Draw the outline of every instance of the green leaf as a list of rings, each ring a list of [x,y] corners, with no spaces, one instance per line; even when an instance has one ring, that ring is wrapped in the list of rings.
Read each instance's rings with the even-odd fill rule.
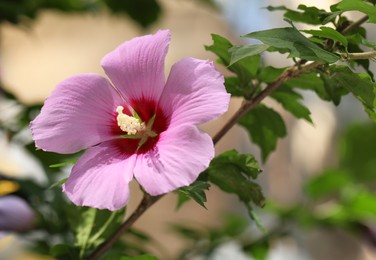
[[[50,186],[49,185],[48,189],[52,189],[58,186],[60,186],[64,184],[67,180],[69,178],[64,178],[54,183]]]
[[[366,111],[372,119],[376,119],[376,113],[374,104],[375,96],[376,84],[373,82],[371,80],[367,74],[358,74],[351,71],[348,67],[340,66],[330,68],[333,74],[333,79],[335,80],[354,95],[363,105]]]
[[[376,23],[376,7],[365,2],[366,1],[358,0],[342,0],[337,6],[338,9],[344,11],[358,11],[363,13],[369,16],[369,20],[367,20],[371,23]]]
[[[257,162],[252,155],[239,154],[235,150],[231,150],[220,155],[213,159],[209,167],[206,171],[208,174],[209,181],[216,185],[225,192],[236,194],[240,200],[247,204],[253,202],[259,206],[264,206],[264,197],[261,191],[261,187],[249,179],[257,177],[260,170]]]
[[[344,134],[340,141],[340,165],[351,173],[354,179],[369,184],[373,184],[376,180],[376,150],[374,146],[376,143],[376,124],[372,122],[366,124],[356,124],[349,127]]]
[[[332,101],[335,105],[339,104],[342,96],[348,93],[338,82],[332,79],[331,76],[324,73],[319,73],[312,72],[308,73],[305,73],[296,78],[290,79],[283,84],[293,88],[297,88],[314,91],[322,100],[328,101]]]
[[[284,16],[286,18],[292,21],[297,22],[301,22],[307,24],[318,25],[322,23],[322,19],[319,18],[324,17],[326,13],[325,10],[319,9],[315,7],[308,7],[302,4],[298,6],[298,9],[304,11],[302,12],[298,11],[287,8],[284,6],[272,7],[274,6],[269,6],[266,8],[270,11],[285,11]]]
[[[323,17],[322,24],[326,24],[330,22],[334,22],[337,16],[338,17],[342,12],[340,11],[336,11],[334,12],[330,12],[326,13]]]
[[[220,167],[220,165],[225,164],[232,165],[237,168],[243,173],[247,176],[255,180],[261,171],[261,170],[256,159],[255,159],[253,155],[249,154],[240,154],[235,150],[230,150],[223,153],[218,157],[211,162],[211,166],[216,166]],[[220,157],[220,162],[217,158],[219,158]]]
[[[372,220],[376,219],[376,196],[372,193],[364,189],[360,189],[350,194],[353,196],[348,196],[347,200],[344,204],[345,209],[348,213],[349,220],[355,220],[360,222]]]
[[[76,230],[76,244],[80,249],[80,255],[81,259],[84,256],[90,236],[93,226],[94,226],[97,209],[93,208],[89,208],[85,210],[81,216],[81,221],[79,225]]]
[[[352,179],[351,178],[346,171],[338,170],[333,169],[333,170],[329,169],[316,176],[309,180],[305,186],[305,189],[310,198],[317,199],[325,197],[332,196],[337,194],[344,188],[348,185],[352,183]]]
[[[250,98],[248,94],[253,92],[254,88],[252,84],[252,79],[254,79],[257,73],[260,63],[260,56],[258,55],[250,56],[238,61],[230,66],[231,59],[231,55],[228,50],[233,47],[232,43],[224,37],[214,34],[212,34],[213,44],[210,46],[205,46],[205,49],[212,52],[218,56],[222,64],[237,75],[238,79],[239,92],[247,99]],[[231,93],[232,95],[231,89],[227,89]]]
[[[287,87],[282,86],[273,92],[270,96],[271,97],[280,103],[286,110],[290,112],[296,117],[300,119],[304,119],[310,123],[313,123],[312,118],[311,120],[310,114],[311,114],[308,108],[300,103],[299,100],[303,98],[302,95]]]
[[[192,199],[198,203],[200,205],[206,209],[205,202],[207,201],[206,197],[205,190],[209,190],[210,186],[210,184],[206,182],[202,181],[195,181],[194,183],[189,186],[183,187],[179,189],[178,190],[178,201],[177,208],[179,208],[186,202],[190,199]]]
[[[231,52],[231,57],[229,66],[230,66],[239,61],[247,57],[257,55],[263,52],[268,48],[269,48],[269,45],[263,44],[254,44],[256,45],[238,46],[234,46],[229,49],[230,54]]]
[[[256,225],[259,229],[261,231],[264,233],[266,232],[265,226],[262,223],[260,218],[253,208],[248,204],[247,210],[248,208],[248,213],[252,220],[254,220],[254,221]]]
[[[329,27],[322,26],[321,25],[320,30],[303,30],[303,32],[310,34],[314,36],[325,38],[333,40],[337,42],[340,42],[343,46],[347,48],[348,44],[348,42],[345,36],[344,36],[340,33],[334,29]]]
[[[340,104],[341,98],[343,96],[349,93],[349,91],[344,88],[342,84],[341,84],[334,78],[330,75],[328,75],[324,73],[320,73],[320,77],[322,80],[324,84],[324,86],[326,98],[321,97],[325,100],[332,101],[336,106]]]
[[[68,245],[64,244],[56,244],[58,245],[54,245],[50,250],[50,253],[52,256],[61,258],[61,256],[68,256],[73,257],[74,251],[72,247]],[[79,255],[75,256],[78,257],[78,256]]]
[[[242,37],[244,37],[257,39],[268,45],[272,46],[278,49],[283,51],[288,49],[290,53],[289,57],[294,57],[308,60],[313,61],[321,61],[329,63],[333,63],[339,60],[339,56],[338,56],[323,49],[309,40],[296,29],[292,27],[288,27],[286,28],[278,28],[262,31],[254,32],[246,35]]]
[[[76,163],[77,159],[73,159],[71,160],[70,160],[60,163],[49,165],[50,168],[57,168],[72,164]]]
[[[276,112],[272,109],[260,104],[240,119],[238,123],[246,129],[250,135],[251,139],[255,143],[260,147],[262,156],[262,160],[265,161],[270,153],[275,150],[278,138],[283,138],[286,134],[286,128],[283,120],[281,116]]]
[[[224,236],[236,237],[237,236],[243,233],[249,225],[249,221],[243,216],[231,214],[228,214],[224,216],[224,224],[222,230],[221,230]]]
[[[238,77],[225,77],[225,82],[224,82],[227,92],[231,94],[231,96],[245,97],[247,99],[251,97],[254,90],[252,89],[254,88],[242,88]]]
[[[75,231],[76,235],[75,245],[80,248],[80,257],[84,256],[85,252],[96,247],[114,234],[113,233],[121,224],[125,214],[125,208],[117,211],[102,210],[98,210],[93,208],[81,207],[77,213],[73,216],[75,219],[73,220],[71,225]]]
[[[268,83],[272,83],[277,77],[285,71],[285,68],[276,68],[269,66],[265,67],[259,72],[258,79],[262,82]]]

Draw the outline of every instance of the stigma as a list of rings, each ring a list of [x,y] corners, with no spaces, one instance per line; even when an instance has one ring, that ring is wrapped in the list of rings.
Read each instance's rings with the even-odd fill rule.
[[[129,135],[134,135],[136,134],[144,131],[146,127],[145,128],[145,123],[143,122],[139,119],[135,117],[129,116],[123,113],[124,106],[119,106],[115,109],[118,114],[116,118],[117,119],[117,123],[121,130],[125,132]]]

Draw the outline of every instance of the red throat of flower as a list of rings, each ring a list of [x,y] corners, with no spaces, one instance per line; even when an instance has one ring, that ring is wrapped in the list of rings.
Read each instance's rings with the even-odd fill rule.
[[[157,143],[160,137],[160,134],[168,128],[169,120],[161,108],[157,105],[155,101],[142,98],[143,99],[133,100],[129,103],[133,109],[133,113],[119,105],[114,115],[114,122],[112,128],[113,134],[119,138],[113,140],[115,146],[123,153],[127,155],[136,154],[143,154],[153,149]]]

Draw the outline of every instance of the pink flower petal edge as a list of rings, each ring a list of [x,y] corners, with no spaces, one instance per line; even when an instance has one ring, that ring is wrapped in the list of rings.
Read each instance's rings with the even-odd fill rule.
[[[161,30],[153,35],[148,35],[134,38],[124,43],[108,54],[102,59],[101,64],[104,70],[117,89],[121,92],[126,99],[136,100],[142,98],[154,100],[158,100],[163,90],[165,82],[164,67],[164,63],[171,37],[169,30]]]
[[[30,126],[33,138],[38,148],[48,151],[66,154],[74,153],[113,138],[111,131],[116,104],[120,104],[124,102],[106,79],[96,74],[83,74],[66,79],[60,83],[52,93],[46,100],[40,114],[32,121]]]
[[[148,193],[152,195],[160,195],[174,190],[180,187],[189,185],[196,180],[199,174],[207,168],[214,155],[214,148],[212,140],[210,136],[200,131],[197,127],[188,125],[183,125],[169,130],[161,134],[160,139],[154,151],[143,155],[139,155],[134,170],[135,177],[145,190]]]
[[[165,111],[169,112],[171,119],[171,125],[189,124],[198,125],[207,122],[216,118],[227,111],[230,99],[230,95],[226,91],[224,85],[224,78],[215,68],[212,62],[208,61],[191,58],[186,58],[173,65],[164,90],[159,103]]]
[[[123,207],[127,204],[129,196],[129,189],[128,185],[133,177],[133,167],[136,161],[136,155],[126,157],[120,153],[112,146],[111,142],[106,142],[98,146],[93,147],[86,151],[74,166],[70,175],[67,181],[63,186],[63,191],[75,205],[88,206],[102,209],[117,210]]]

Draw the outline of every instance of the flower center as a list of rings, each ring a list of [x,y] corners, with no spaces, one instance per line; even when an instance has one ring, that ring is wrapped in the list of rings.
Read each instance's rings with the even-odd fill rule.
[[[145,130],[145,123],[143,122],[139,119],[135,117],[129,116],[123,113],[124,106],[119,106],[115,109],[118,114],[116,118],[118,126],[119,126],[121,130],[127,133],[127,135],[134,135],[141,132]]]
[[[158,142],[161,133],[167,129],[169,124],[169,119],[161,108],[157,105],[155,101],[142,98],[143,99],[131,100],[127,101],[131,110],[124,106],[117,106],[113,119],[112,132],[116,137],[113,141],[114,145],[123,153],[128,155],[133,154],[142,154],[146,153],[154,148]]]

